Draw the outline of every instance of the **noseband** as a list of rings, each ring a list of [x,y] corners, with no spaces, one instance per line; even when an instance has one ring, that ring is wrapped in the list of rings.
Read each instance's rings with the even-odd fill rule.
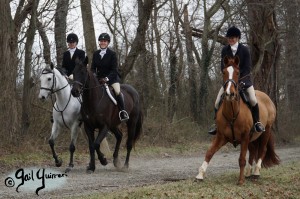
[[[232,79],[228,79],[228,81],[227,79],[223,85],[224,90],[224,94],[226,92],[225,89],[227,85],[229,82],[233,83],[234,87],[237,92],[237,94],[235,96],[235,100],[237,100],[238,102],[239,98],[239,93],[238,95],[239,91],[238,93],[239,87],[239,85]]]

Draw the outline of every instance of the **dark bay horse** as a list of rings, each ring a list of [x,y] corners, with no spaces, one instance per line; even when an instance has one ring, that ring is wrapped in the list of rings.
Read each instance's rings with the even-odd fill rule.
[[[117,141],[116,142],[115,149],[113,155],[114,160],[113,161],[115,167],[120,168],[120,162],[118,158],[118,154],[123,134],[118,127],[121,122],[119,118],[119,111],[118,106],[113,103],[106,92],[105,85],[100,85],[99,81],[87,67],[87,57],[84,62],[77,60],[75,68],[73,72],[74,78],[74,82],[72,90],[72,95],[76,97],[82,96],[82,104],[81,113],[83,118],[84,126],[89,141],[90,161],[88,168],[87,167],[88,172],[93,172],[95,169],[95,149],[102,165],[106,165],[107,161],[97,145],[106,135],[108,130],[112,132],[115,136]],[[127,144],[127,154],[124,166],[125,169],[128,169],[129,165],[130,151],[131,153],[132,148],[139,137],[141,133],[143,120],[138,92],[132,86],[125,84],[121,84],[121,91],[124,95],[125,107],[130,119],[126,122],[127,126],[127,132],[128,136],[126,146]],[[96,139],[94,133],[94,129],[99,129],[99,133]]]
[[[205,172],[212,157],[222,146],[229,142],[235,145],[241,144],[239,160],[240,172],[238,184],[242,185],[245,180],[245,172],[247,176],[253,175],[259,177],[261,167],[263,166],[267,168],[280,163],[279,157],[277,155],[274,150],[274,138],[271,129],[273,123],[274,123],[276,115],[276,110],[275,106],[269,97],[263,92],[256,90],[256,95],[260,111],[260,117],[261,121],[265,126],[265,132],[261,133],[251,131],[253,125],[253,121],[251,111],[241,98],[239,92],[238,84],[239,76],[239,57],[224,57],[224,65],[223,76],[224,86],[224,97],[216,117],[217,133],[212,142],[212,143],[205,156],[205,160],[199,169],[199,173],[196,177],[196,179],[203,180]],[[247,150],[249,150],[249,165],[245,171]],[[254,167],[254,171],[252,174],[252,167]],[[256,164],[252,165],[255,160]]]

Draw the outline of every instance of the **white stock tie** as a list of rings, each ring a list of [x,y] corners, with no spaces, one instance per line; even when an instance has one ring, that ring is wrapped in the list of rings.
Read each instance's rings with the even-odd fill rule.
[[[100,53],[99,53],[101,57],[102,60],[103,57],[106,53],[106,49],[101,49]]]
[[[69,49],[70,54],[71,58],[71,60],[73,56],[76,49],[77,48],[72,48],[74,49]]]

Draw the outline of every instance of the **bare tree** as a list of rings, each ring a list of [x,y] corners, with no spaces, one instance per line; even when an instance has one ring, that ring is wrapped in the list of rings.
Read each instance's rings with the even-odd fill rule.
[[[34,0],[33,2],[32,9],[30,15],[31,15],[29,27],[26,33],[25,54],[24,78],[23,88],[22,109],[22,120],[21,129],[22,135],[28,134],[27,133],[30,124],[30,120],[31,106],[30,107],[31,98],[30,100],[31,94],[31,89],[33,85],[33,79],[31,78],[32,48],[34,42],[36,27],[37,12],[37,8],[39,3],[39,0]]]
[[[1,131],[1,135],[7,139],[12,140],[16,140],[17,133],[19,129],[19,121],[18,119],[16,83],[18,61],[17,57],[18,37],[22,24],[26,18],[27,15],[31,10],[33,2],[32,0],[27,1],[27,4],[25,4],[25,0],[20,1],[15,13],[14,18],[12,18],[10,6],[10,0],[2,0],[0,3],[0,14],[1,18],[0,23],[0,45],[1,49],[2,49],[0,53],[1,57],[0,64],[1,69],[0,72],[0,78],[2,83],[0,85],[0,89],[2,93],[0,100],[0,107],[1,111],[0,120],[6,122],[2,122]]]
[[[186,39],[186,45],[187,63],[189,78],[189,89],[190,95],[189,97],[190,111],[194,120],[197,121],[198,115],[198,105],[197,100],[198,102],[197,81],[197,73],[193,52],[193,51],[192,31],[188,17],[187,3],[184,7],[184,32]]]
[[[283,45],[285,46],[285,62],[284,67],[282,66],[280,67],[280,71],[286,71],[286,74],[284,80],[286,91],[284,97],[286,103],[284,116],[288,115],[289,121],[286,130],[292,133],[294,129],[299,129],[300,109],[300,102],[299,98],[300,94],[300,89],[298,88],[300,83],[300,54],[299,50],[297,50],[300,44],[300,38],[299,34],[300,30],[300,13],[299,9],[300,3],[296,0],[292,0],[288,2],[286,1],[282,2],[286,12],[285,34],[284,35],[284,41]]]
[[[81,9],[83,25],[84,36],[85,40],[86,50],[87,56],[90,58],[92,58],[93,53],[97,48],[95,40],[95,32],[94,28],[93,17],[91,7],[91,1],[89,0],[80,0],[81,4]]]
[[[125,59],[125,62],[121,65],[120,70],[122,78],[123,79],[125,79],[126,75],[130,72],[133,66],[135,61],[138,56],[140,51],[144,48],[145,44],[145,38],[146,32],[148,28],[148,24],[150,17],[154,4],[154,0],[137,0],[138,6],[138,25],[136,34],[131,46],[130,52],[128,54]]]
[[[63,53],[65,51],[66,37],[67,16],[68,12],[69,4],[69,0],[58,0],[57,2],[57,6],[55,14],[55,25],[54,30],[55,34],[56,54],[57,65],[62,63]]]
[[[277,89],[277,76],[276,71],[279,55],[280,46],[277,28],[278,30],[275,14],[275,10],[276,0],[262,0],[246,0],[248,9],[248,13],[250,29],[250,45],[252,61],[254,67],[252,71],[254,79],[255,88],[263,91],[270,95],[271,98],[275,103],[277,107],[277,101],[276,97]]]

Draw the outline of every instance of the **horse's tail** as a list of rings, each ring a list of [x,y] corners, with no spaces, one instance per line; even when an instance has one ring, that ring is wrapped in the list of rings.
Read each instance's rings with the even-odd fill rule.
[[[278,165],[280,164],[280,160],[279,156],[275,153],[274,140],[274,136],[272,132],[271,131],[270,136],[267,144],[267,148],[265,156],[262,162],[262,166],[266,168],[276,165]]]
[[[139,138],[142,132],[143,116],[143,114],[141,110],[139,113],[138,119],[136,125],[136,130],[134,135],[133,144],[134,146],[135,144],[135,143]]]

